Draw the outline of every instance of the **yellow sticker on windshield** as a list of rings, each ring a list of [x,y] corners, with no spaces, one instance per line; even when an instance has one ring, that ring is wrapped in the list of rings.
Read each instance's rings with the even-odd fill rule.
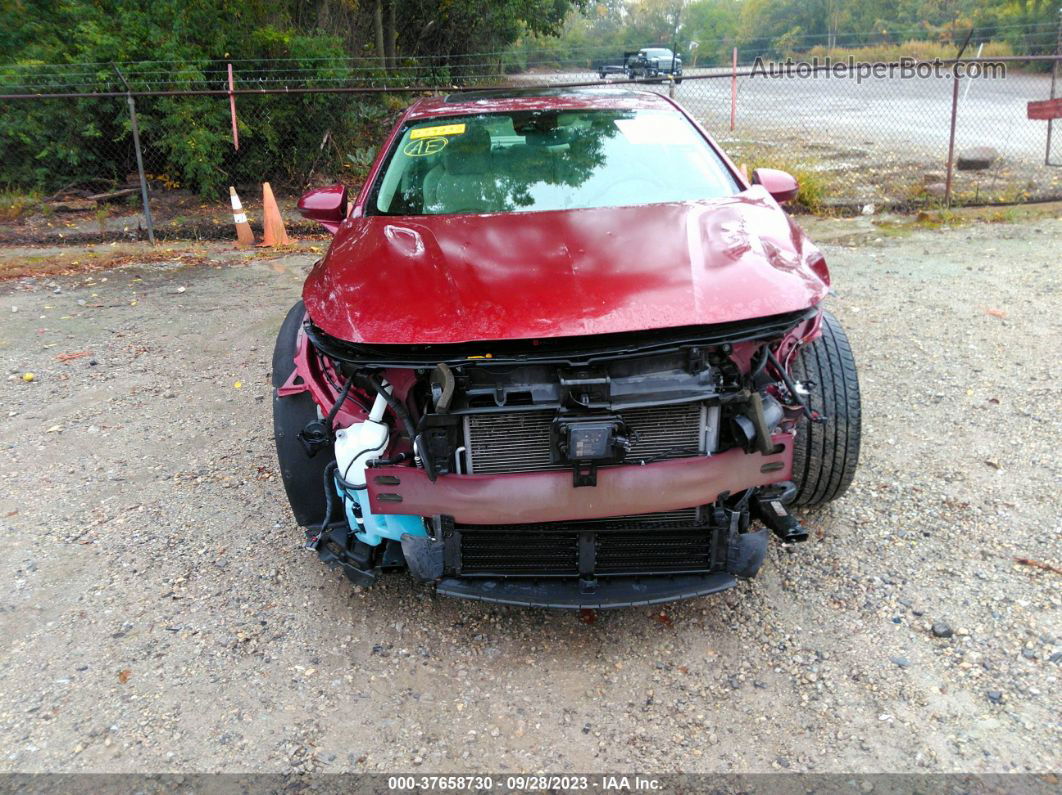
[[[465,123],[457,123],[453,124],[413,129],[410,133],[410,139],[413,140],[443,136],[456,135],[464,133],[466,129]]]
[[[441,151],[448,144],[448,139],[441,137],[432,138],[408,142],[403,149],[403,153],[409,157],[421,157],[433,155]]]

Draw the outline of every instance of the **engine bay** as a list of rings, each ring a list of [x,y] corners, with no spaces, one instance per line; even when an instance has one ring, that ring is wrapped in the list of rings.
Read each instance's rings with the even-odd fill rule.
[[[793,382],[780,360],[815,331],[816,316],[806,312],[800,318],[768,319],[719,339],[719,328],[696,337],[684,330],[632,340],[596,339],[577,350],[571,340],[475,347],[475,352],[423,348],[385,351],[369,346],[337,345],[306,321],[296,371],[278,394],[310,391],[318,413],[298,434],[309,455],[333,455],[322,485],[329,500],[327,515],[307,543],[358,582],[371,582],[382,569],[404,566],[423,580],[575,578],[591,592],[600,577],[726,573],[751,576],[761,561],[766,535],[750,528],[754,517],[791,542],[807,535],[783,507],[790,493],[791,441],[797,421],[811,414],[803,400],[807,386]]]

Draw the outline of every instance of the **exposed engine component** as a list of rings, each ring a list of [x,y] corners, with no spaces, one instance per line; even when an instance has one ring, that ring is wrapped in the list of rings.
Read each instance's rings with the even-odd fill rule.
[[[744,413],[734,415],[732,420],[734,440],[747,451],[758,449],[765,454],[770,452],[771,447],[770,436],[772,430],[777,427],[784,416],[784,410],[781,404],[771,395],[764,396],[754,391],[749,397],[748,408]]]
[[[537,471],[570,467],[571,462],[554,454],[556,413],[549,411],[466,414],[464,420],[464,452],[466,471],[476,474]],[[629,431],[629,447],[625,448],[623,460],[630,463],[688,456],[714,451],[717,443],[719,407],[696,403],[627,409],[619,415]]]
[[[791,377],[780,378],[781,365],[766,341],[694,345],[579,364],[551,361],[498,362],[487,356],[396,367],[379,367],[329,358],[336,404],[316,423],[334,434],[335,467],[329,473],[343,507],[344,521],[319,528],[321,558],[339,565],[354,582],[369,584],[387,567],[406,566],[417,578],[437,583],[438,590],[476,598],[472,580],[501,584],[491,600],[536,603],[543,578],[578,578],[580,599],[606,598],[617,579],[655,575],[670,577],[669,594],[688,576],[691,589],[719,588],[727,576],[754,576],[764,557],[770,531],[788,543],[804,540],[808,533],[785,508],[793,490],[766,485],[718,491],[714,501],[645,514],[527,524],[477,524],[420,506],[406,513],[387,512],[388,503],[408,509],[405,466],[423,469],[430,482],[449,475],[491,478],[569,470],[573,487],[586,490],[591,502],[607,469],[734,453],[778,458],[777,434],[790,433],[798,416],[807,411]],[[365,418],[334,430],[331,422],[347,395]],[[788,474],[781,459],[755,464],[760,473]],[[765,528],[756,531],[751,520],[758,519]]]
[[[392,386],[383,385],[366,420],[337,431],[334,447],[337,465],[335,479],[337,492],[343,496],[347,519],[358,540],[370,546],[377,546],[386,538],[398,541],[404,532],[422,536],[425,532],[423,520],[417,517],[379,514],[372,511],[365,489],[367,464],[384,455],[389,445],[391,435],[390,428],[383,420]]]
[[[441,414],[448,413],[455,390],[456,384],[452,369],[445,363],[439,363],[431,374],[430,383],[435,410]]]
[[[740,577],[754,576],[766,553],[767,530],[750,530],[746,496],[735,501],[722,501],[701,511],[686,511],[577,522],[557,522],[528,525],[458,525],[444,520],[434,538],[405,538],[402,545],[413,574],[424,581],[440,581],[440,589],[459,588],[462,578],[493,582],[509,580],[528,584],[520,588],[534,588],[533,583],[542,578],[577,578],[584,594],[608,588],[608,581],[635,575],[685,576],[727,572]]]

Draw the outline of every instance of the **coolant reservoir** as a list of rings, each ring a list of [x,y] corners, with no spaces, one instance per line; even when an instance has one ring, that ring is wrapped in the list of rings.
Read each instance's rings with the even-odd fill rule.
[[[384,455],[389,441],[389,428],[383,421],[387,403],[382,396],[377,396],[367,420],[337,431],[334,449],[337,465],[337,492],[343,496],[347,520],[359,540],[371,546],[376,546],[386,538],[400,541],[402,534],[426,535],[423,519],[416,516],[374,514],[370,507],[366,490],[349,488],[365,486],[366,480],[366,463]],[[350,486],[340,485],[343,480]],[[386,389],[390,392],[391,386],[387,384]]]
[[[361,423],[357,423],[336,432],[335,451],[337,463],[337,473],[342,479],[354,485],[361,486],[365,484],[365,468],[368,461],[384,456],[389,438],[389,430],[386,424],[370,419]]]

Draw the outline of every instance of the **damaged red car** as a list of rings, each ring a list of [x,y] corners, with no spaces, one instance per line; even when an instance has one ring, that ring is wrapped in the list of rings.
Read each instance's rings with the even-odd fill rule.
[[[470,92],[419,101],[401,115],[355,199],[341,185],[305,194],[299,209],[335,233],[279,331],[273,362],[275,438],[287,497],[311,548],[357,583],[369,586],[388,570],[401,569],[450,596],[527,606],[601,608],[666,602],[718,592],[756,574],[764,560],[770,534],[797,543],[808,534],[788,507],[821,505],[846,491],[857,467],[860,439],[859,387],[851,349],[841,326],[822,306],[831,281],[824,257],[779,205],[795,197],[798,184],[786,173],[760,168],[748,182],[696,121],[669,99],[653,93],[600,90],[515,93]]]

